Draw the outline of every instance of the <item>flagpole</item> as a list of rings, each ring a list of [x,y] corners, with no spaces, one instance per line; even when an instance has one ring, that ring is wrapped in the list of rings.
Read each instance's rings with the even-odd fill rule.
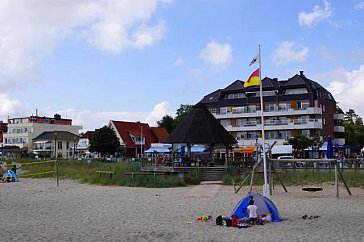
[[[260,45],[258,45],[259,47],[259,54],[258,52],[259,58],[259,69],[260,89],[260,96],[261,116],[261,124],[262,130],[261,128],[262,133],[262,137],[263,159],[264,179],[263,192],[263,196],[270,198],[270,194],[269,187],[267,180],[267,162],[266,158],[265,139],[264,119],[263,108],[263,96],[262,79],[261,75],[262,71],[261,64],[261,54]]]

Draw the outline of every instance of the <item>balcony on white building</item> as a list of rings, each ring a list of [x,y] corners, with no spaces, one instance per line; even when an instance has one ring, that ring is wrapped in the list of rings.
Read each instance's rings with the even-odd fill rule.
[[[344,120],[344,114],[339,113],[335,113],[337,114],[334,114],[333,119],[336,120]]]
[[[264,129],[268,131],[277,130],[282,130],[303,129],[322,129],[323,125],[322,124],[322,120],[320,119],[306,119],[304,120],[298,120],[294,121],[284,122],[278,120],[274,121],[265,121]],[[229,132],[248,131],[262,130],[262,125],[255,122],[247,122],[240,126],[224,125],[225,129]]]
[[[322,109],[317,107],[307,107],[309,108],[301,109],[281,109],[275,108],[268,111],[264,111],[263,113],[265,117],[281,116],[304,115],[322,115]],[[249,110],[233,108],[232,112],[221,113],[219,114],[213,113],[213,114],[216,119],[238,118],[260,117],[261,115],[261,111],[259,110]]]
[[[343,133],[345,132],[345,127],[343,126],[334,126],[334,132],[338,132]]]
[[[333,141],[334,144],[337,145],[341,145],[339,146],[345,145],[345,138],[335,138]]]

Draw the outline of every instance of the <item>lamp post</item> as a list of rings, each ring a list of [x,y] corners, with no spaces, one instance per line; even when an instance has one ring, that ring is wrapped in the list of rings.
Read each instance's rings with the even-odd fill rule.
[[[143,150],[142,152],[143,146],[143,132],[142,125],[140,121],[137,121],[137,122],[140,127],[140,158],[142,158],[142,156]]]
[[[143,150],[143,130],[142,125],[140,126],[141,130],[141,140],[140,145],[141,151],[140,158],[142,158]]]
[[[258,135],[256,135],[256,144],[255,142],[256,148],[256,162],[258,162],[258,150],[259,146],[258,141]]]
[[[57,184],[57,188],[59,185],[59,177],[58,168],[58,164],[57,149],[57,132],[56,130],[54,134],[55,144],[55,150],[56,166],[56,174]]]
[[[75,159],[76,153],[76,140],[77,140],[75,135],[74,139],[73,150],[73,159]]]

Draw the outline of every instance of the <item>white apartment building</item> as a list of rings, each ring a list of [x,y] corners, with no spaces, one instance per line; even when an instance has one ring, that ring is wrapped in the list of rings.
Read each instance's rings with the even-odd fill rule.
[[[34,145],[33,139],[45,132],[62,131],[69,132],[73,134],[78,135],[83,126],[76,125],[72,125],[72,119],[62,119],[60,114],[55,114],[53,118],[47,117],[31,116],[27,117],[15,118],[8,118],[8,131],[3,134],[4,146],[17,146],[28,151],[28,152],[32,152]]]

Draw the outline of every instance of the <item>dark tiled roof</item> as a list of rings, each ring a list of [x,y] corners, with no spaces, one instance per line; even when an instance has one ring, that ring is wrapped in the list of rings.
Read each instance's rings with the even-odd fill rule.
[[[201,103],[211,103],[218,102],[221,94],[221,91],[223,90],[219,89],[218,90],[211,93],[205,96],[200,102]]]
[[[80,137],[77,135],[67,131],[54,131],[50,132],[44,132],[35,138],[33,138],[33,141],[46,140],[55,140],[55,139],[59,140],[68,141],[73,141],[76,137],[77,141]],[[56,136],[57,134],[57,138]]]
[[[243,88],[244,82],[240,80],[237,80],[225,88],[224,89],[225,91],[236,90],[243,90],[244,86]]]
[[[168,143],[180,143],[203,144],[233,144],[238,143],[229,133],[215,118],[207,109],[204,105],[196,105],[191,111],[173,131],[165,142]]]

